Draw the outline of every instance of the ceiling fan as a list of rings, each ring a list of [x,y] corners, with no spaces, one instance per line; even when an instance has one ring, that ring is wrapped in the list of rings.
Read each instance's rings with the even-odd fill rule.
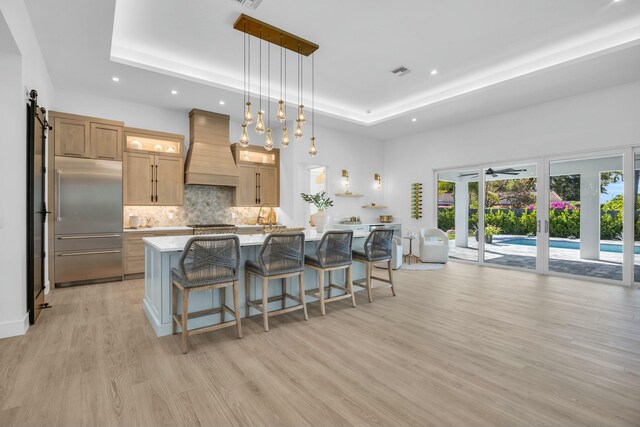
[[[491,176],[496,178],[500,175],[518,175],[522,172],[527,171],[527,169],[520,169],[508,168],[495,170],[491,168],[487,168],[485,171],[485,175]],[[460,174],[459,173],[459,177],[479,176],[477,172],[470,172],[472,173]]]

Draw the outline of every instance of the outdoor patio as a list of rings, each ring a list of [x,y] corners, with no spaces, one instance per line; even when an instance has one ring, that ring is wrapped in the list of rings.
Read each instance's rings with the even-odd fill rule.
[[[551,248],[550,250],[550,271],[616,280],[622,280],[622,273],[623,253],[600,251],[600,261],[580,259],[580,249]],[[495,243],[485,244],[485,262],[495,264],[532,269],[536,268],[536,246],[530,246],[500,242],[501,240],[517,236],[496,236]],[[450,257],[456,259],[478,261],[478,254],[477,241],[471,237],[468,241],[468,247],[456,247],[454,241],[450,241]],[[636,255],[635,260],[635,277],[640,278],[640,257]]]

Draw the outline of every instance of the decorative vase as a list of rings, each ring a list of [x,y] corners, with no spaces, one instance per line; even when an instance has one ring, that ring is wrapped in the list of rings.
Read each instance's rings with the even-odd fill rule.
[[[330,215],[323,210],[319,210],[318,212],[312,215],[312,222],[315,224],[317,232],[323,233],[328,226],[330,221]]]

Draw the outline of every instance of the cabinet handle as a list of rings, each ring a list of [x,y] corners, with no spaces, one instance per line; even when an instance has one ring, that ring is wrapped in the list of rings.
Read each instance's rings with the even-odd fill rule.
[[[59,257],[72,256],[92,255],[105,254],[119,253],[122,251],[118,249],[118,250],[93,251],[83,252],[79,252],[59,253],[58,255]]]
[[[82,154],[74,153],[65,152],[64,154],[65,156],[82,157]]]
[[[155,202],[154,201],[154,165],[151,165],[151,203]]]
[[[122,236],[119,234],[107,234],[105,235],[90,235],[68,236],[58,236],[57,239],[60,240],[70,240],[85,239],[106,238],[117,238]]]
[[[155,165],[155,201],[157,204],[158,200],[158,167],[159,166]]]
[[[62,220],[61,209],[61,203],[60,199],[61,195],[61,177],[62,171],[61,169],[57,169],[55,170],[56,182],[55,192],[56,212],[56,221],[59,221],[58,222]]]
[[[101,159],[114,160],[115,158],[116,157],[108,156],[98,156],[99,159]]]
[[[255,200],[256,206],[259,202],[258,201],[258,173],[255,173]]]

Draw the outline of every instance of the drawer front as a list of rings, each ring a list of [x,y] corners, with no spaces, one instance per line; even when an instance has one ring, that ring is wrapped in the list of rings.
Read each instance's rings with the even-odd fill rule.
[[[135,274],[144,273],[144,256],[133,256],[125,258],[124,263],[124,274]]]
[[[125,239],[123,247],[124,251],[124,255],[126,258],[136,256],[144,256],[144,243],[141,238],[137,239]]]
[[[87,281],[122,276],[122,253],[121,249],[101,249],[97,250],[75,251],[55,252],[55,283],[61,283],[83,281]]]
[[[94,250],[101,249],[122,248],[122,235],[118,233],[101,233],[97,234],[60,235],[55,236],[55,252],[71,251]]]

